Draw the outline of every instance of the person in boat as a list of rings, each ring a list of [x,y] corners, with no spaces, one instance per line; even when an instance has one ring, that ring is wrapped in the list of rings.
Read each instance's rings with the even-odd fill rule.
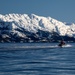
[[[66,44],[62,39],[60,43],[61,44],[57,45],[61,47]]]

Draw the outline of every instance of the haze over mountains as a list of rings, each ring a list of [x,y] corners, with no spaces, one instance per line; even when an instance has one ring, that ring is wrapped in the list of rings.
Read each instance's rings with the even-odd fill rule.
[[[58,42],[62,39],[64,39],[66,41],[75,42],[75,25],[73,22],[72,24],[64,23],[50,17],[36,16],[38,15],[32,14],[31,15],[25,14],[8,14],[4,15],[0,14],[0,42]]]

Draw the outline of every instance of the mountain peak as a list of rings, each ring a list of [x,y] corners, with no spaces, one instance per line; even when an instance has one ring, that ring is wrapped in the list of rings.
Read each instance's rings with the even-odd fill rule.
[[[46,17],[40,16],[33,14],[27,15],[29,14],[16,14],[12,13],[14,14],[8,14],[4,15],[0,14],[0,27],[4,26],[3,27],[5,26],[6,28],[8,26],[10,29],[11,31],[11,28],[15,33],[19,33],[16,31],[16,32],[13,30],[17,29],[22,30],[22,29],[28,31],[28,32],[37,33],[38,31],[38,30],[50,32],[50,33],[55,32],[62,36],[66,36],[66,35],[70,36],[74,36],[75,34],[75,24],[68,25],[67,23],[64,23],[50,17]],[[5,22],[4,25],[1,25],[2,22]]]

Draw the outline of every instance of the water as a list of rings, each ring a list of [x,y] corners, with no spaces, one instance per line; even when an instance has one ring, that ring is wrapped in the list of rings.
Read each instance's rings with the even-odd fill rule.
[[[66,46],[66,47],[61,48],[57,47],[57,43],[20,43],[22,44],[18,43],[16,44],[14,43],[0,43],[0,75],[75,75],[75,46],[74,48],[75,44],[74,43],[70,43],[72,44]]]

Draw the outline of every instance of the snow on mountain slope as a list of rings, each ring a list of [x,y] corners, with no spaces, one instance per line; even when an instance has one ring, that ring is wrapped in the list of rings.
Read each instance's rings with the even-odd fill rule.
[[[3,22],[13,23],[9,25],[11,27],[9,28],[13,30],[17,28],[22,28],[30,32],[36,33],[37,32],[39,31],[37,30],[47,31],[52,32],[56,32],[60,35],[65,36],[66,35],[73,36],[75,33],[75,24],[71,25],[66,25],[62,22],[56,20],[50,17],[46,17],[38,16],[34,14],[29,15],[25,14],[8,14],[4,15],[0,14],[0,22],[5,21]],[[8,24],[5,24],[6,27]],[[1,24],[0,26],[1,28]]]

